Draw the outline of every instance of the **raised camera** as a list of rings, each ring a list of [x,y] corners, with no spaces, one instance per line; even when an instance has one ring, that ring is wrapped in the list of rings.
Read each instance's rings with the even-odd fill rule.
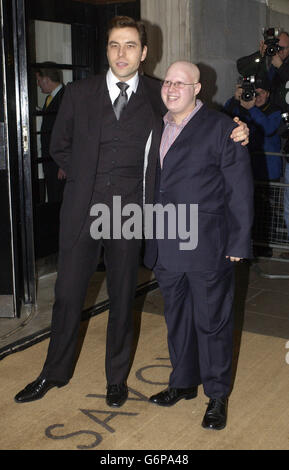
[[[255,76],[254,75],[247,77],[243,77],[241,80],[241,86],[243,90],[241,97],[242,100],[247,102],[252,100],[256,95],[255,80]]]
[[[263,28],[263,30],[264,42],[267,47],[265,52],[268,57],[273,56],[277,54],[280,51],[284,49],[284,47],[280,46],[279,43],[279,36],[281,32],[281,28],[271,28],[267,29]]]
[[[287,129],[289,129],[289,113],[287,112],[281,114],[282,119],[285,124]]]

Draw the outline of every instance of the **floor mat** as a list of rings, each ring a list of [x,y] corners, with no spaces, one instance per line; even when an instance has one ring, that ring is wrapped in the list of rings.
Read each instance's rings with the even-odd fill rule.
[[[103,313],[82,324],[83,343],[73,378],[66,387],[60,389],[52,388],[42,400],[31,403],[17,404],[13,401],[15,394],[38,375],[42,367],[48,345],[48,339],[1,361],[0,449],[5,450],[118,450],[139,449],[143,450],[236,449],[289,449],[289,420],[288,401],[289,379],[289,346],[284,339],[246,332],[235,343],[239,348],[235,356],[236,370],[234,387],[229,402],[228,426],[221,432],[203,430],[201,423],[208,399],[200,386],[198,397],[189,401],[182,400],[170,408],[162,408],[149,403],[148,397],[166,387],[170,370],[166,337],[166,328],[163,316],[149,313],[142,313],[139,340],[134,362],[128,381],[129,399],[120,409],[110,409],[105,402],[106,384],[104,368],[105,340],[107,313]]]

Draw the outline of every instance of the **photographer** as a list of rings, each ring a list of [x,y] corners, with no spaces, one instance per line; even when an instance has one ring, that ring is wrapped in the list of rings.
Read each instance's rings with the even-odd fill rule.
[[[281,32],[276,28],[270,28],[264,31],[264,39],[260,44],[260,50],[252,55],[238,59],[237,62],[237,68],[240,74],[244,77],[251,75],[257,75],[265,80],[269,80],[271,90],[270,97],[270,101],[273,105],[278,106],[282,113],[289,112],[289,34],[283,31]],[[281,146],[283,153],[289,153],[289,132],[284,123],[279,126],[278,133],[282,137]],[[284,218],[289,235],[289,187],[284,189]],[[289,159],[287,158],[284,173],[284,183],[289,185]],[[284,252],[281,257],[289,259],[289,252]],[[250,141],[254,139],[251,136]]]
[[[271,65],[268,71],[268,76],[271,82],[272,90],[272,97],[271,95],[272,102],[279,106],[285,113],[289,111],[289,34],[286,32],[282,32],[278,37],[279,41],[278,45],[282,49],[273,56],[272,55]],[[283,153],[289,154],[289,139],[288,122],[286,125],[282,124],[279,129],[279,133],[282,138],[282,143]],[[289,235],[289,188],[284,188],[284,218],[288,233]],[[287,156],[284,172],[284,183],[289,185],[289,160]],[[267,46],[263,40],[260,45],[260,52],[262,57],[266,56]],[[280,256],[285,259],[289,259],[289,252],[284,252]]]
[[[270,152],[275,153],[280,153],[281,145],[281,141],[278,134],[278,130],[281,120],[281,113],[278,107],[277,107],[270,102],[270,85],[268,80],[255,79],[252,75],[251,82],[246,79],[242,79],[242,84],[237,85],[234,97],[228,100],[225,105],[225,112],[232,116],[238,116],[242,121],[247,123],[250,133],[250,141],[248,145],[248,149],[250,153],[254,180],[265,181],[279,181],[282,174],[282,161],[281,157],[274,155],[270,155]],[[259,188],[255,195],[255,211],[256,221],[260,217],[259,210],[260,206],[265,208],[266,213],[271,214],[271,202],[266,191],[264,192]],[[271,235],[275,230],[275,221],[272,217],[268,225],[264,226],[263,239],[269,242]],[[254,246],[254,256],[261,256],[272,257],[272,249],[269,247],[264,247]]]
[[[248,148],[252,157],[252,166],[255,180],[263,180],[278,181],[282,173],[282,161],[280,157],[267,153],[279,153],[281,148],[281,143],[280,138],[277,132],[281,121],[281,113],[278,107],[274,105],[270,102],[270,85],[268,80],[256,78],[254,86],[250,90],[244,89],[241,84],[237,85],[234,97],[228,100],[225,105],[225,111],[232,116],[237,116],[248,125],[250,132],[250,140]]]
[[[270,83],[271,93],[270,100],[274,105],[279,106],[282,112],[289,111],[289,94],[286,102],[286,96],[289,91],[289,34],[286,32],[281,32],[276,28],[270,28],[264,31],[264,39],[260,44],[260,50],[254,54],[241,58],[237,60],[237,68],[239,73],[244,77],[251,75],[257,75],[265,80],[268,79]]]
[[[289,110],[289,83],[289,60],[289,34],[286,32],[282,32],[278,37],[278,50],[271,58],[271,64],[267,72],[267,75],[271,84],[271,102],[280,107],[284,112]],[[266,51],[268,47],[264,41],[261,41],[260,48],[260,53],[263,58],[266,56]],[[288,97],[286,101],[287,92],[288,93]],[[263,64],[262,60],[261,64]]]

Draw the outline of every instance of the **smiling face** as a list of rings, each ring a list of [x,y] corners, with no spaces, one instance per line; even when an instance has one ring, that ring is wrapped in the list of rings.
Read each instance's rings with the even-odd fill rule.
[[[145,60],[147,52],[147,47],[142,48],[139,34],[136,28],[130,27],[125,27],[123,28],[113,28],[109,34],[107,52],[108,61],[112,71],[117,78],[121,81],[127,81],[135,75],[138,70],[140,63]]]
[[[163,86],[161,93],[163,102],[172,115],[177,124],[181,123],[183,119],[189,115],[195,107],[196,103],[196,95],[200,92],[201,86],[199,82],[200,75],[199,74],[199,70],[195,65],[188,62],[176,62],[168,69],[165,80],[173,82],[181,82],[186,84],[182,89],[174,87],[172,83],[170,87]]]

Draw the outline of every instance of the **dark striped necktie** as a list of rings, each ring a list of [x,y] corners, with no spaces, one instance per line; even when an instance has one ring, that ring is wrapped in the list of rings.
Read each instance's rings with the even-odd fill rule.
[[[118,82],[117,85],[120,89],[120,93],[119,95],[114,102],[113,105],[114,110],[117,120],[119,120],[122,112],[126,106],[128,101],[128,97],[126,91],[129,87],[130,86],[123,82]]]

